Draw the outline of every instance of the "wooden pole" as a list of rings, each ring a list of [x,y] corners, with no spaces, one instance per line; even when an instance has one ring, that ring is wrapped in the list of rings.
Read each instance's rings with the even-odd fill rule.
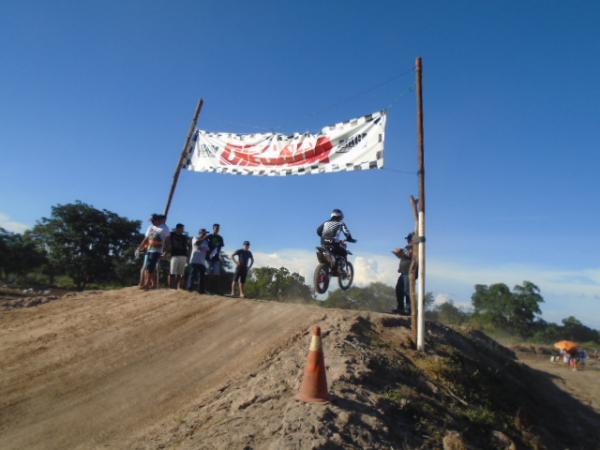
[[[417,57],[416,62],[417,86],[417,120],[418,134],[419,194],[418,217],[418,299],[417,320],[418,324],[417,331],[417,350],[424,351],[424,344],[425,324],[424,317],[425,273],[425,186],[424,151],[423,103],[422,90],[422,61],[421,57]]]
[[[179,177],[181,169],[187,155],[188,148],[198,121],[199,117],[203,104],[203,99],[200,99],[197,104],[193,118],[181,153],[173,178],[164,212],[164,215],[167,216],[169,211],[174,193]]]
[[[417,297],[416,293],[417,291],[416,287],[417,271],[417,262],[414,256],[418,253],[417,243],[418,241],[417,237],[418,225],[418,200],[411,195],[410,198],[411,209],[413,213],[414,219],[413,239],[410,241],[412,256],[409,268],[409,295],[411,306],[411,335],[414,346],[417,342],[417,332],[418,328],[417,321]]]

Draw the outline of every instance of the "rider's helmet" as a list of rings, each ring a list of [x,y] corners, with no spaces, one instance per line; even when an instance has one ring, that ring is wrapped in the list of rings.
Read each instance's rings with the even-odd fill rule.
[[[333,209],[331,213],[331,219],[339,220],[343,220],[344,218],[343,212],[339,209],[335,208],[337,209]]]

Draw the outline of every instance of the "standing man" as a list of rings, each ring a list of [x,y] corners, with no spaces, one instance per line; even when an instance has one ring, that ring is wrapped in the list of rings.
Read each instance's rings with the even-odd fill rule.
[[[239,283],[240,297],[245,299],[244,287],[247,275],[254,263],[253,254],[249,251],[250,245],[249,241],[243,241],[243,248],[238,250],[232,254],[232,260],[236,263],[236,268],[231,287],[231,296],[235,296],[235,287],[237,281]]]
[[[144,259],[143,272],[141,287],[144,289],[154,289],[158,287],[158,279],[157,275],[158,269],[158,264],[164,251],[164,245],[169,235],[169,229],[165,223],[165,215],[153,214],[150,219],[151,223],[147,230],[144,238],[137,249],[140,252],[145,250],[146,254]]]
[[[213,226],[213,233],[208,236],[209,251],[208,262],[209,266],[208,270],[208,274],[211,275],[213,280],[215,280],[211,290],[214,291],[221,291],[218,287],[218,277],[221,273],[221,264],[220,255],[221,251],[224,246],[224,240],[220,233],[220,225],[216,222]]]
[[[174,231],[169,234],[166,244],[167,253],[171,254],[170,263],[169,286],[172,289],[184,289],[184,276],[189,250],[189,239],[185,232],[183,224],[179,223],[176,226]]]
[[[199,231],[199,235],[192,240],[192,252],[190,260],[190,271],[187,286],[188,291],[192,292],[197,281],[198,284],[197,291],[202,294],[205,294],[205,285],[206,257],[209,250],[208,235],[208,231],[203,228]]]
[[[404,248],[396,248],[391,252],[400,259],[398,271],[399,275],[395,289],[397,302],[397,309],[393,311],[403,315],[411,315],[411,308],[409,282],[409,271],[412,258],[413,255],[412,240],[414,233],[412,232],[405,237],[407,244]]]
[[[209,255],[208,259],[209,263],[209,273],[215,275],[220,275],[221,271],[221,266],[220,255],[221,251],[224,246],[224,240],[220,233],[220,224],[213,224],[213,233],[208,236],[209,250]]]

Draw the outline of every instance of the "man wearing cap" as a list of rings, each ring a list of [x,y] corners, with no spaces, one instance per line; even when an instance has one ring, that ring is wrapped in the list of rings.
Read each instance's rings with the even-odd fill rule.
[[[195,283],[198,282],[197,291],[202,294],[206,293],[205,288],[206,257],[209,251],[208,232],[206,229],[202,228],[199,232],[198,236],[193,238],[192,245],[192,251],[190,259],[190,271],[188,279],[187,288],[190,292],[194,290]]]
[[[239,283],[240,297],[245,298],[244,287],[248,272],[254,263],[253,256],[249,249],[250,245],[249,241],[243,241],[243,248],[238,250],[232,254],[232,259],[236,265],[236,268],[231,287],[231,296],[235,296],[235,286],[237,281]]]
[[[391,252],[400,259],[398,271],[399,275],[395,289],[397,302],[397,309],[393,311],[403,315],[411,315],[411,308],[409,284],[409,272],[413,253],[412,244],[412,240],[414,233],[410,232],[405,238],[407,241],[407,245],[403,248],[396,248]]]

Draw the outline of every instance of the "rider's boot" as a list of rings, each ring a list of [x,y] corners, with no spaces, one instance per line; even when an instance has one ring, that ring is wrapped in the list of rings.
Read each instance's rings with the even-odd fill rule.
[[[340,257],[339,259],[338,257],[338,269],[339,273],[345,276],[346,274],[346,263],[345,259]]]

